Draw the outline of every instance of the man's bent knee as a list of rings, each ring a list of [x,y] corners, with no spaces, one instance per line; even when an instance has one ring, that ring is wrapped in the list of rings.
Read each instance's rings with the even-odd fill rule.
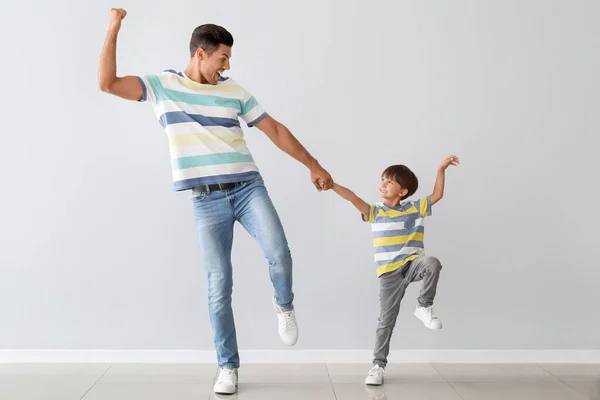
[[[291,252],[287,246],[283,246],[280,248],[267,258],[269,263],[270,268],[274,270],[275,273],[288,273],[291,268],[292,264]]]

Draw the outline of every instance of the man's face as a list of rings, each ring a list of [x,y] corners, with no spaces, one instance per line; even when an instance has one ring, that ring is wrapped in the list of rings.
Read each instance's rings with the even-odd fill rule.
[[[212,84],[214,85],[218,83],[222,73],[225,71],[230,69],[231,47],[221,44],[218,49],[209,55],[202,49],[200,53],[201,60],[200,69],[204,83]]]

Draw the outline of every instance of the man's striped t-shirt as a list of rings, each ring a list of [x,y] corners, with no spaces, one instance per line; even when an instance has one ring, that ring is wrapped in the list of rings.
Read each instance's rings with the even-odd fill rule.
[[[180,72],[168,70],[161,73],[138,77],[143,89],[143,101],[150,102],[160,123],[168,135],[174,185],[176,191],[186,190],[200,185],[220,184],[247,181],[260,177],[258,169],[247,147],[239,119],[243,120],[248,126],[252,126],[266,117],[266,113],[254,98],[238,84],[229,78],[222,78],[216,85],[204,84],[193,81]]]
[[[424,219],[431,215],[431,205],[430,196],[414,201],[404,203],[397,207],[388,207],[383,204],[369,205],[368,215],[362,215],[363,221],[371,223],[373,235],[374,255],[378,277],[385,273],[390,272],[402,267],[410,261],[424,254]]]

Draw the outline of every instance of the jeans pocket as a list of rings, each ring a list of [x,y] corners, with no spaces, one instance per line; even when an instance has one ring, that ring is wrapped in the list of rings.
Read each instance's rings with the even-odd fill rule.
[[[253,184],[264,184],[262,177],[260,177],[247,181],[245,181],[242,186],[247,186]]]
[[[207,199],[210,195],[210,192],[201,192],[201,193],[193,195],[192,198],[193,201],[203,201]]]

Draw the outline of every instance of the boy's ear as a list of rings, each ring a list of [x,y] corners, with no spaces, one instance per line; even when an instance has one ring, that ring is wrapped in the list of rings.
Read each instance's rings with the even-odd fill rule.
[[[408,194],[408,189],[402,189],[400,192],[400,197],[403,198]]]

